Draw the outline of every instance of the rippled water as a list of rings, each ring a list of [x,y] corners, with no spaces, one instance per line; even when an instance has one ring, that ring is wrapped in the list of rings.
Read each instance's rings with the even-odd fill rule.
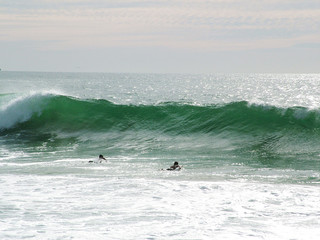
[[[144,74],[0,72],[0,239],[318,239],[320,222],[319,188],[320,178],[320,113],[319,74],[218,74],[214,75]],[[182,171],[163,171],[175,161],[183,165]],[[88,162],[97,159],[98,154],[104,154],[108,161],[99,164]]]

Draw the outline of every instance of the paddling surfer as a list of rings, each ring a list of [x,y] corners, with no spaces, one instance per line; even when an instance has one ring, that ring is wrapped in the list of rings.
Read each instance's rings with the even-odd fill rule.
[[[107,160],[108,159],[104,158],[104,156],[100,154],[98,160],[96,161],[90,160],[89,163],[95,163],[93,162],[97,163],[101,163],[103,160],[107,162]]]
[[[108,161],[102,156],[104,155],[99,155],[99,162],[100,164],[103,160]]]
[[[178,162],[174,162],[174,164],[169,168],[165,170],[171,171],[174,170],[181,170],[181,165],[180,167]]]

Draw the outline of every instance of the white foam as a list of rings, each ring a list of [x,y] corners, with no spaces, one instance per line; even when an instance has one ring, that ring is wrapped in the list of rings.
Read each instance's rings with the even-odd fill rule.
[[[68,239],[143,239],[258,239],[316,239],[319,235],[319,192],[317,186],[287,185],[279,185],[259,183],[183,181],[174,181],[166,179],[148,179],[112,178],[108,177],[100,178],[89,178],[73,176],[37,176],[33,175],[7,176],[0,176],[2,199],[0,206],[4,211],[0,212],[2,221],[0,239],[20,239],[29,237],[35,239]]]
[[[35,114],[40,115],[43,109],[46,105],[48,99],[56,94],[48,92],[43,92],[39,93],[30,93],[26,95],[16,97],[0,108],[0,129],[8,129],[12,127],[18,123],[24,122],[28,120]]]

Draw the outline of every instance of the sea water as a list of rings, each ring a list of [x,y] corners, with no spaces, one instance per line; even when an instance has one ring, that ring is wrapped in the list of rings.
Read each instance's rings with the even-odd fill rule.
[[[216,74],[208,75],[162,74],[62,73],[0,72],[0,239],[309,239],[319,239],[320,232],[320,74]],[[176,161],[182,166],[182,171],[165,171]],[[108,162],[88,163],[98,159],[99,154],[103,154]]]

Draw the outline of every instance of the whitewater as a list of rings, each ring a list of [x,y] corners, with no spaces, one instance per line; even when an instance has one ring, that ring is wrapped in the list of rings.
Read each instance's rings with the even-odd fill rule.
[[[317,239],[320,235],[320,188],[320,74],[314,74],[145,74],[89,73],[0,72],[0,239]],[[166,171],[177,160],[183,169],[179,171]],[[108,162],[94,163],[102,153]]]

